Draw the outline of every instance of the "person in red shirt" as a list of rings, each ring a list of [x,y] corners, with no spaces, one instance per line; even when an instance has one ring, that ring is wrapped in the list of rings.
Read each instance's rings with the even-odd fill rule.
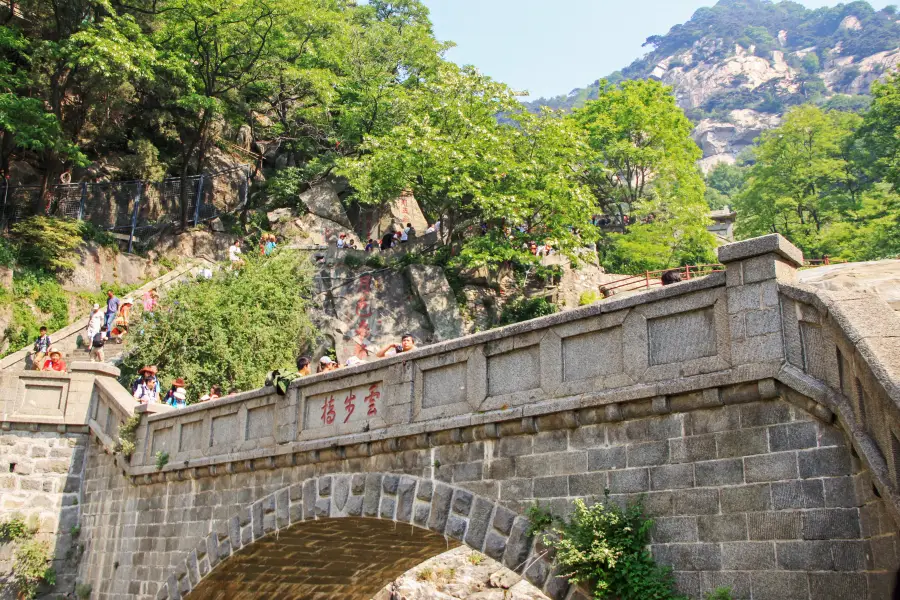
[[[46,371],[67,372],[67,366],[62,358],[62,354],[58,349],[51,347],[48,353],[49,357],[44,363],[41,370]]]

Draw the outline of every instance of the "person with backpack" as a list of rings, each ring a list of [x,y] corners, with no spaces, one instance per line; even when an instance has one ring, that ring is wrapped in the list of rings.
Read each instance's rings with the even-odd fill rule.
[[[180,388],[182,389],[186,388],[186,384],[183,378],[179,378],[174,379],[171,385],[170,389],[162,399],[162,403],[172,406],[175,406],[175,401],[174,395],[176,391]]]
[[[157,402],[159,397],[159,383],[157,379],[157,368],[153,365],[142,367],[139,373],[139,377],[133,389],[133,397],[142,404],[153,404]]]
[[[32,358],[34,369],[40,371],[44,362],[44,358],[48,355],[49,350],[52,345],[51,339],[45,326],[39,328],[39,335],[34,344]]]
[[[91,343],[90,356],[92,362],[105,362],[104,346],[109,337],[107,327],[104,323],[93,337],[90,342]]]

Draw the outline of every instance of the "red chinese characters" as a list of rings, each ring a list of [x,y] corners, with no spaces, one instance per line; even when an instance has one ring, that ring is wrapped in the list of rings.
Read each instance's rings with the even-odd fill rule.
[[[369,393],[364,399],[368,406],[367,416],[376,416],[377,412],[376,401],[380,398],[381,394],[378,390],[378,384],[374,384],[369,387]]]
[[[344,400],[344,404],[346,413],[346,416],[343,422],[347,423],[353,413],[355,409],[354,400],[355,402],[356,396],[354,393],[350,392]]]
[[[334,422],[336,415],[334,404],[334,397],[330,396],[325,399],[323,403],[322,412],[322,420],[326,425],[330,425]]]

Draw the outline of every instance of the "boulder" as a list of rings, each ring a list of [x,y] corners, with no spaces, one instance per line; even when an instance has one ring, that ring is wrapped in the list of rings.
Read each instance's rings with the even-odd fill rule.
[[[463,322],[460,315],[456,299],[442,269],[435,265],[409,265],[407,271],[411,285],[425,309],[432,326],[435,341],[443,341],[463,336],[464,332]]]
[[[401,196],[383,207],[374,208],[364,207],[357,207],[354,215],[355,227],[365,238],[379,239],[388,231],[395,231],[397,227],[412,223],[418,237],[422,237],[429,224],[412,192],[404,192]]]
[[[347,229],[352,229],[352,225],[331,182],[324,181],[313,186],[308,190],[300,194],[299,198],[308,209],[310,213],[333,222]]]
[[[223,223],[219,217],[216,217],[209,222],[209,226],[210,230],[217,233],[221,233],[225,232],[225,227]]]
[[[175,235],[170,234],[163,237],[157,242],[156,251],[160,256],[175,260],[200,257],[215,261],[227,260],[228,254],[228,248],[234,240],[234,236],[224,233],[196,229]]]
[[[271,221],[273,230],[283,238],[294,240],[293,244],[299,246],[335,246],[340,234],[345,234],[345,239],[352,239],[359,249],[364,247],[353,230],[341,224],[311,213],[307,213],[298,217],[291,216],[287,218],[282,217],[275,221]]]
[[[252,142],[252,130],[250,126],[246,124],[240,126],[236,136],[236,144],[241,148],[247,151],[250,150]]]
[[[114,283],[125,285],[135,285],[158,276],[159,271],[157,267],[148,260],[138,256],[121,253],[111,249],[102,247],[90,242],[79,250],[74,269],[60,279],[62,287],[68,291],[98,291],[102,285]]]
[[[283,223],[293,219],[294,214],[291,208],[286,207],[282,208],[276,209],[267,213],[267,218],[270,226],[274,226],[278,223]]]

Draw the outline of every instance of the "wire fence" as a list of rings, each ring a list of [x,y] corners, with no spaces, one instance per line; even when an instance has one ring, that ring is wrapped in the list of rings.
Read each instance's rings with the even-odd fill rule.
[[[0,206],[0,231],[7,230],[18,221],[34,214],[40,214],[87,221],[104,230],[129,235],[129,251],[136,237],[150,230],[154,231],[181,220],[181,185],[187,185],[188,222],[195,225],[239,208],[246,203],[250,182],[250,165],[243,165],[229,169],[182,178],[168,178],[161,181],[131,181],[92,183],[86,182],[50,186],[42,198],[40,186],[9,186],[8,181],[0,191],[3,200]]]

